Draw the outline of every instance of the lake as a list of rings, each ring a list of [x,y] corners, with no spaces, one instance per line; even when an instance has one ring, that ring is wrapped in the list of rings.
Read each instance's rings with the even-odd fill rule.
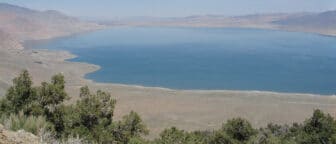
[[[69,61],[92,63],[101,66],[100,70],[86,75],[87,78],[99,82],[104,82],[147,86],[154,87],[163,87],[176,89],[229,90],[253,90],[283,92],[323,94],[336,94],[336,38],[314,34],[268,30],[225,28],[170,28],[120,27],[50,40],[34,42],[33,48],[44,48],[70,51],[78,57]]]

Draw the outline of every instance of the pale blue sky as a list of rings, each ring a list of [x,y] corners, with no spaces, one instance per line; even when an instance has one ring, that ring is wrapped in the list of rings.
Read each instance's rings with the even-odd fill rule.
[[[336,0],[0,0],[0,2],[4,2],[40,10],[52,9],[61,11],[69,15],[85,17],[110,18],[117,18],[133,16],[145,16],[168,17],[179,17],[191,15],[220,14],[218,15],[239,15],[263,13],[290,12],[317,11],[336,10]]]

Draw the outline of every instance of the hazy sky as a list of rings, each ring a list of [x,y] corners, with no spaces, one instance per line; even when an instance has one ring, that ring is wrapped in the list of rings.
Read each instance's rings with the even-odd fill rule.
[[[262,13],[277,12],[291,12],[314,11],[336,10],[336,0],[0,0],[0,2],[4,2],[41,10],[45,10],[49,9],[58,10],[73,16],[105,18],[116,18],[134,16],[144,16],[177,17],[192,15],[218,14],[223,15],[238,15]]]

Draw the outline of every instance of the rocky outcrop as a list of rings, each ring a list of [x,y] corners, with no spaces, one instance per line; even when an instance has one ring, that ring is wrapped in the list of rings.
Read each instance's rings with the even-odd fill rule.
[[[39,138],[36,136],[30,133],[26,132],[22,130],[20,130],[17,132],[15,132],[7,130],[0,124],[0,144],[38,144],[39,142]]]

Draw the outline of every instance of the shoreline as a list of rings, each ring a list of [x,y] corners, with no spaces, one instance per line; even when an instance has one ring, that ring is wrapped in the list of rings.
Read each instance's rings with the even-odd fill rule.
[[[63,51],[68,53],[72,56],[71,57],[64,59],[64,61],[82,64],[92,65],[96,67],[96,69],[88,72],[84,74],[82,78],[96,84],[102,84],[106,85],[110,84],[125,87],[131,87],[147,89],[158,89],[162,90],[179,91],[187,91],[202,92],[206,91],[211,92],[238,92],[255,93],[259,93],[280,94],[301,95],[317,96],[321,96],[336,97],[336,93],[334,94],[323,94],[315,93],[293,92],[286,92],[267,90],[242,90],[236,89],[238,90],[222,89],[176,89],[158,86],[147,86],[139,84],[126,84],[110,82],[100,82],[86,77],[87,74],[93,73],[100,70],[102,66],[94,64],[93,64],[86,62],[80,62],[70,61],[70,60],[78,57],[78,56],[66,50],[49,50],[47,47],[46,49],[42,49],[40,50],[55,51]],[[264,30],[281,31],[297,33],[303,33],[317,35],[336,38],[336,35],[311,32],[304,32],[278,29],[274,28],[260,28],[238,27],[195,27],[191,26],[191,28],[228,28],[247,29]],[[89,33],[102,30],[112,28],[110,27],[104,27],[106,28],[77,33],[68,35],[60,36],[54,37],[56,38],[41,39],[42,41],[47,40],[51,40],[61,38],[74,36],[82,34]],[[25,44],[24,46],[24,41],[22,45],[23,45],[24,49],[26,49]],[[31,41],[41,41],[39,40],[28,40]],[[36,49],[32,48],[32,50],[38,50],[40,49]],[[165,27],[169,27],[171,26],[162,26]],[[185,28],[183,26],[179,28]],[[131,27],[133,26],[128,26]],[[143,26],[146,27],[148,26]]]
[[[140,24],[134,23],[136,24],[125,24],[115,25],[111,27],[167,27],[186,28],[237,28],[248,29],[267,30],[271,30],[289,32],[297,32],[301,33],[314,34],[324,36],[332,37],[336,37],[336,30],[330,31],[331,30],[317,29],[303,29],[299,27],[282,26],[280,25],[269,23],[264,23],[264,25],[239,25],[238,23],[238,26],[225,25],[205,24],[194,24],[196,25],[190,24],[183,24],[185,23],[177,24],[152,24],[148,23]]]
[[[0,78],[0,92],[4,92],[6,88],[11,85],[11,80],[23,69],[28,69],[33,78],[34,86],[43,81],[49,81],[52,75],[62,72],[66,80],[66,90],[71,97],[70,103],[75,102],[79,97],[79,88],[86,85],[93,91],[100,89],[109,92],[117,101],[115,112],[115,119],[119,119],[128,113],[132,110],[138,112],[151,131],[149,138],[155,138],[165,128],[173,126],[187,130],[211,130],[220,127],[222,123],[228,119],[236,117],[240,117],[248,119],[254,127],[264,126],[271,122],[282,124],[289,124],[295,122],[300,122],[311,115],[312,110],[318,108],[336,117],[336,95],[327,96],[311,94],[280,93],[276,92],[258,91],[213,90],[178,90],[156,87],[147,87],[136,85],[129,85],[109,83],[100,83],[85,78],[85,74],[98,70],[99,66],[87,63],[66,61],[77,56],[67,51],[51,50],[46,49],[38,50],[34,49],[12,50],[0,49],[0,73],[3,77]],[[2,80],[7,85],[1,85]]]

